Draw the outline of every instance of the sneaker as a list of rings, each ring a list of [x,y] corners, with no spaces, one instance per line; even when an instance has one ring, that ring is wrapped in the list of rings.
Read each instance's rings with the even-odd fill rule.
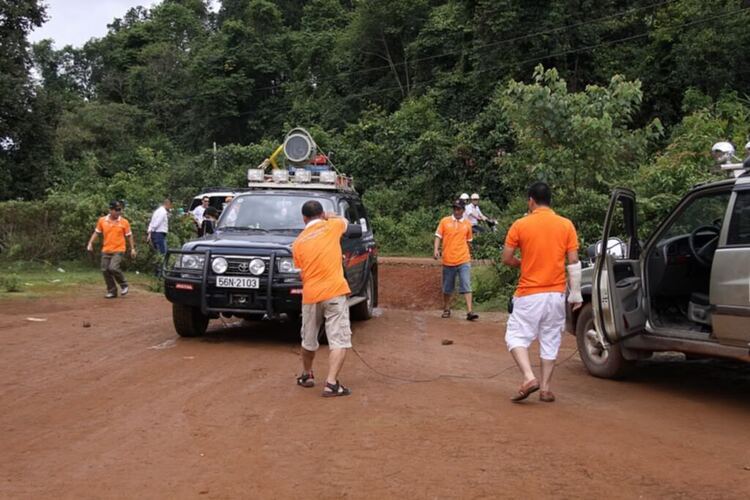
[[[479,315],[473,312],[468,312],[466,316],[466,319],[470,321],[471,321],[475,320],[479,318]]]
[[[117,297],[117,294],[115,293],[110,293],[112,292],[108,293],[105,296],[106,299],[112,299]]]
[[[129,291],[129,287],[128,286],[124,286],[121,288],[120,295],[123,297],[127,295]]]

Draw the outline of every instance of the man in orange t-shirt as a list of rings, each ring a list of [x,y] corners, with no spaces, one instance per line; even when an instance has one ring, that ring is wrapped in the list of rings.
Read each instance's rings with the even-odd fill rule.
[[[540,400],[552,403],[556,398],[550,390],[550,384],[565,324],[566,268],[570,287],[568,299],[574,310],[582,306],[580,286],[581,278],[581,265],[578,259],[578,244],[576,230],[571,221],[556,214],[551,208],[551,191],[547,184],[538,181],[530,187],[528,193],[528,215],[514,222],[507,234],[502,257],[503,264],[521,268],[521,275],[513,301],[513,308],[507,324],[505,339],[507,346],[523,375],[524,380],[512,401],[517,402],[527,398],[532,393],[541,389]],[[539,338],[542,377],[541,384],[536,379],[529,359],[528,346]],[[520,249],[521,259],[515,258],[515,249]]]
[[[302,324],[301,331],[303,372],[297,379],[297,384],[304,387],[314,387],[314,378],[312,367],[316,351],[319,347],[318,334],[324,321],[329,347],[329,369],[325,387],[322,395],[326,397],[347,396],[352,392],[338,381],[338,375],[343,365],[347,351],[351,346],[351,332],[347,297],[351,292],[344,276],[342,261],[341,239],[348,227],[347,221],[335,214],[325,214],[319,201],[309,200],[302,205],[302,215],[306,226],[292,245],[292,250],[295,266],[300,269],[303,286],[302,303]]]
[[[110,214],[99,218],[96,227],[87,244],[87,250],[93,253],[93,245],[99,235],[103,234],[103,241],[101,253],[101,268],[107,288],[106,298],[117,298],[117,285],[119,284],[121,297],[127,295],[129,290],[127,282],[120,268],[121,261],[126,249],[126,239],[130,241],[131,257],[135,258],[137,254],[133,237],[129,222],[122,215],[122,205],[116,201],[112,201],[109,206]]]
[[[469,244],[472,240],[473,235],[471,223],[464,218],[465,205],[461,200],[457,200],[452,204],[453,214],[442,218],[435,233],[434,248],[434,256],[436,260],[441,258],[440,247],[442,243],[443,310],[442,317],[446,318],[450,317],[450,308],[455,287],[456,278],[459,278],[459,291],[465,298],[467,309],[466,320],[476,320],[479,316],[473,312],[472,303],[471,276],[471,258]]]

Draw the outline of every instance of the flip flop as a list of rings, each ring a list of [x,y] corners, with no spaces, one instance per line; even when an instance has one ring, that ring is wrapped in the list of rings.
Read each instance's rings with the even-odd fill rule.
[[[536,378],[530,381],[521,385],[519,389],[517,394],[510,398],[512,402],[519,402],[524,400],[529,397],[530,394],[539,390],[540,386]]]
[[[542,391],[541,390],[539,399],[543,402],[550,402],[548,403],[554,402],[556,398],[555,397],[554,393],[551,391]]]
[[[451,311],[447,309],[445,310],[444,310],[441,316],[443,318],[449,318],[451,314]]]

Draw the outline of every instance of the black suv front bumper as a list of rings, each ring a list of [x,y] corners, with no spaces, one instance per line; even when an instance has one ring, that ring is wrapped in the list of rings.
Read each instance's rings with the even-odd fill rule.
[[[221,313],[235,315],[265,315],[270,318],[278,318],[281,314],[296,315],[301,313],[302,284],[298,274],[279,273],[276,269],[276,260],[290,255],[271,252],[262,256],[267,263],[265,271],[259,276],[248,274],[227,274],[217,275],[211,269],[212,258],[219,257],[230,258],[222,252],[214,254],[211,250],[197,251],[169,250],[165,256],[163,271],[165,296],[171,302],[199,308],[204,315],[217,316]],[[259,278],[259,288],[226,288],[217,286],[217,276],[226,276]],[[180,257],[186,255],[203,256],[203,265],[199,268],[187,268],[175,266]],[[236,259],[260,258],[255,256],[235,256]]]

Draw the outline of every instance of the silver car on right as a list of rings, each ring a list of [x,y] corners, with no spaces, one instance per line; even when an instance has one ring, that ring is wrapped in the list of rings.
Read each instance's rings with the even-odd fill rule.
[[[584,307],[575,312],[569,311],[569,325],[576,336],[581,359],[590,373],[596,377],[614,378],[626,374],[636,360],[649,357],[653,352],[676,351],[692,356],[723,357],[750,362],[750,158],[743,163],[729,164],[734,151],[725,143],[718,143],[713,150],[714,155],[732,175],[730,179],[699,185],[688,192],[645,242],[641,243],[637,236],[636,195],[630,189],[618,188],[613,191],[605,221],[601,242],[588,250],[594,265],[583,270]]]

